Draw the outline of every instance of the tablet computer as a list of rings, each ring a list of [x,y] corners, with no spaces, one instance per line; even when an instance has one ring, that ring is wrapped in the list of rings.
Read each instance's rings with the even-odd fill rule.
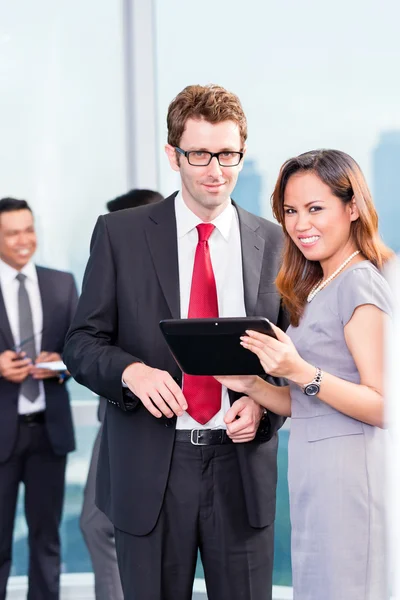
[[[184,373],[192,375],[266,375],[257,356],[240,345],[240,337],[248,330],[258,331],[276,338],[270,323],[266,317],[241,317],[239,318],[230,318],[174,319],[162,320],[159,324],[163,335],[179,367]]]

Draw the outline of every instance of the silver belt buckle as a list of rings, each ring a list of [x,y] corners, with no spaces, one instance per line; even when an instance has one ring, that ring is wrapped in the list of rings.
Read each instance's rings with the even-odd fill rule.
[[[204,445],[208,445],[205,443],[198,442],[200,433],[203,430],[196,429],[192,429],[191,432],[190,440],[193,445],[201,446]],[[195,434],[197,434],[196,439],[195,438]]]

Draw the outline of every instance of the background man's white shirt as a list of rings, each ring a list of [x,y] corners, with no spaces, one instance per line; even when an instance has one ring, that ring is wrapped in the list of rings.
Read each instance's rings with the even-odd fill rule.
[[[31,307],[33,324],[33,330],[35,334],[35,341],[36,353],[39,354],[41,346],[43,322],[43,317],[42,304],[36,268],[33,262],[29,262],[20,272],[16,270],[0,259],[0,283],[6,311],[15,345],[17,345],[21,342],[19,334],[18,299],[19,282],[16,278],[19,272],[26,275],[25,285],[29,298]],[[18,404],[18,410],[19,414],[26,414],[40,411],[45,409],[45,397],[43,381],[39,381],[39,395],[35,402],[30,402],[23,394],[19,393]]]

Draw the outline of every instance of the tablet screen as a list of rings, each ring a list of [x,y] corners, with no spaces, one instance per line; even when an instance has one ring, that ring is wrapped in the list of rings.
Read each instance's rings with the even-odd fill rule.
[[[242,317],[238,318],[190,319],[176,319],[164,320],[160,322],[161,330],[173,356],[183,372],[192,375],[264,375],[265,373],[256,355],[241,346],[240,337],[245,334],[245,330],[255,330],[276,337],[269,321],[264,317]]]

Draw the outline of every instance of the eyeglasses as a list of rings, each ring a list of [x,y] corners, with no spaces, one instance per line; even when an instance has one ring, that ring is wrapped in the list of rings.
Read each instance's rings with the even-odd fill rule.
[[[176,151],[187,158],[189,164],[193,166],[198,166],[200,167],[209,165],[213,157],[216,157],[220,166],[225,167],[233,167],[238,165],[244,156],[244,152],[228,151],[223,151],[215,153],[200,150],[198,151],[185,151],[178,147],[175,147]]]

